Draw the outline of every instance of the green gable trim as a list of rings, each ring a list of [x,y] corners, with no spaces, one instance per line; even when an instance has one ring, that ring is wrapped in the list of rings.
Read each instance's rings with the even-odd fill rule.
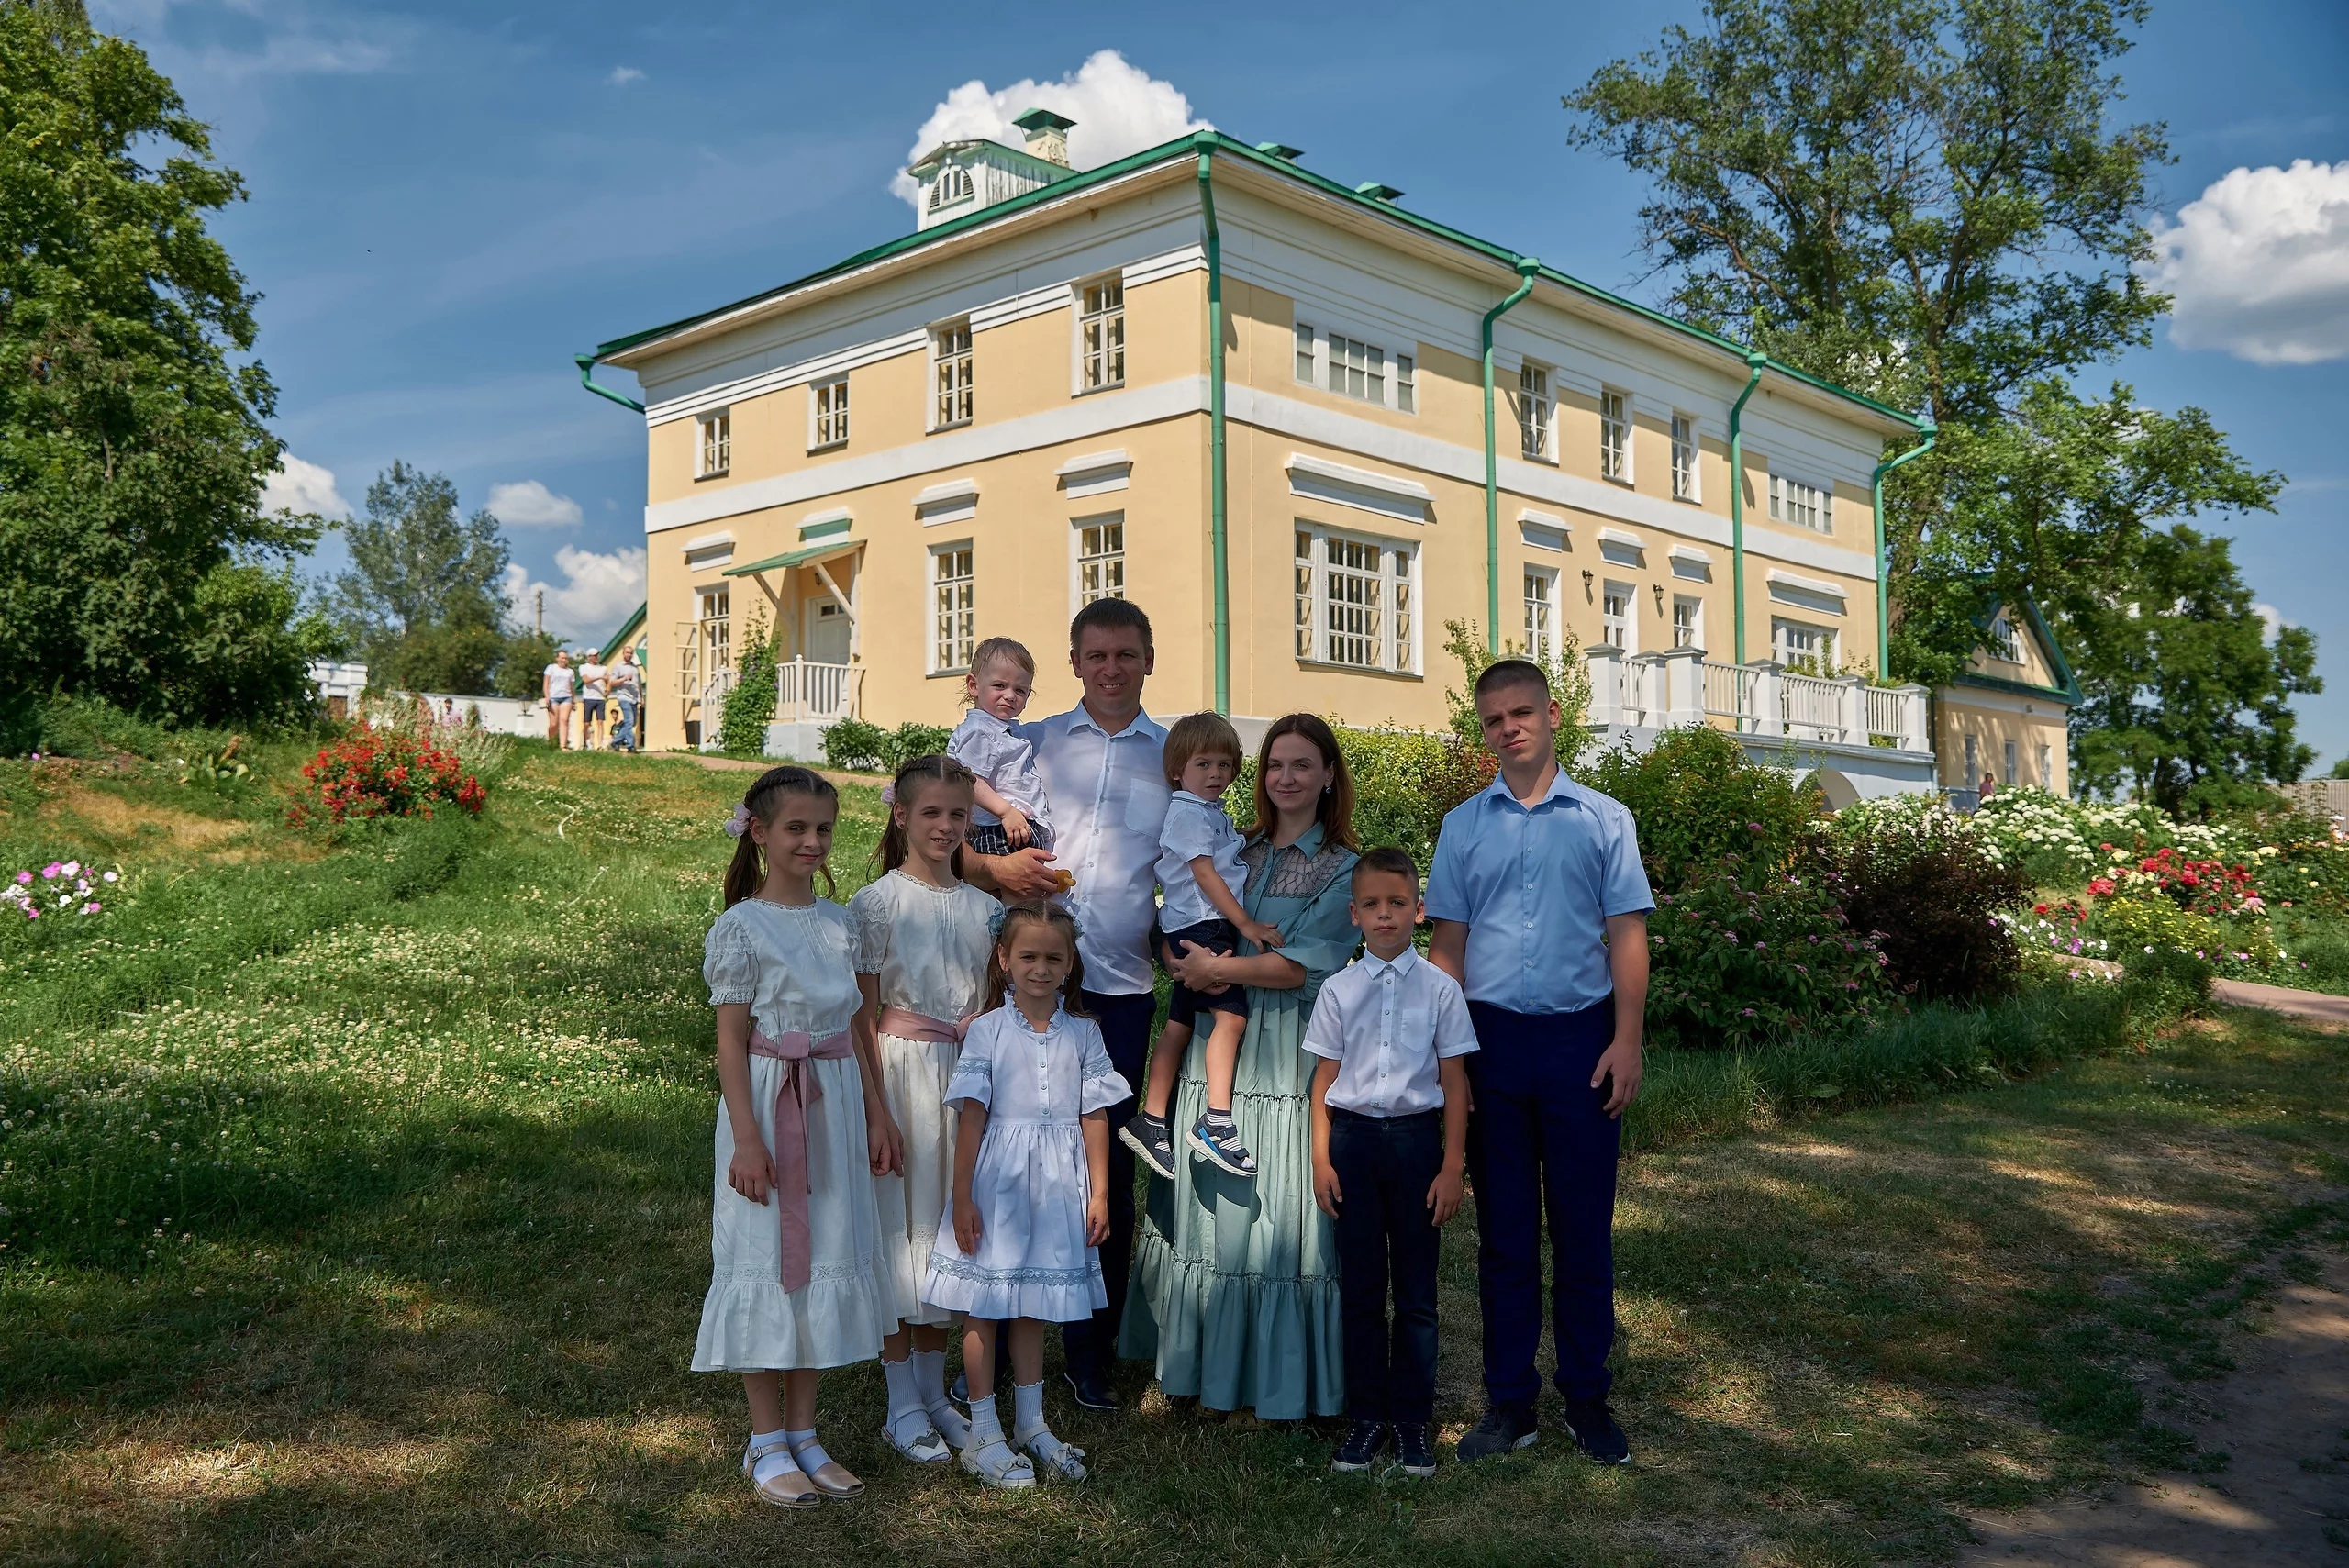
[[[598,653],[599,662],[608,663],[624,645],[644,627],[648,617],[649,602],[640,605],[629,618],[612,636]]]
[[[802,526],[798,531],[800,539],[806,541],[846,533],[852,528],[852,518],[835,518],[830,520]]]
[[[1514,282],[1519,253],[1364,194],[1267,151],[1210,130],[1167,142],[863,250],[822,270],[738,301],[600,344],[589,358],[594,361],[925,246],[943,242],[973,229],[1152,167],[1206,152],[1225,156],[1299,182],[1336,200],[1448,242],[1496,262]],[[1620,310],[1732,357],[1742,368],[1746,362],[1747,346],[1544,266],[1536,274],[1543,280],[1615,309]],[[1765,364],[1778,373],[1918,430],[1923,428],[1918,417],[1772,359]]]
[[[2028,594],[2020,595],[2011,607],[2021,610],[2026,623],[2046,654],[2059,683],[2054,686],[2043,686],[1986,674],[1966,673],[1956,678],[1959,683],[2030,695],[2052,696],[2076,704],[2086,700],[2074,673],[2034,599]],[[1991,595],[1984,600],[1982,608],[1971,620],[1985,634],[2004,601]]]
[[[2083,693],[2075,685],[2061,687],[2043,686],[1998,676],[1967,672],[1953,677],[1951,685],[1974,687],[2033,697],[2076,706],[2085,700]]]
[[[727,568],[721,575],[731,578],[786,569],[841,554],[863,541],[849,542],[827,542],[787,551],[744,565]]]

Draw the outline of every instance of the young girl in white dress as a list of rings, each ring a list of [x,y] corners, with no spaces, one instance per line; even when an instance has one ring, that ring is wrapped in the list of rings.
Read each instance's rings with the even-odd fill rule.
[[[882,1228],[884,1308],[894,1323],[881,1348],[890,1407],[884,1436],[904,1456],[920,1462],[943,1462],[968,1440],[968,1423],[946,1396],[944,1362],[952,1314],[920,1299],[932,1248],[952,1205],[955,1123],[944,1102],[966,1024],[986,1006],[985,985],[996,900],[959,878],[960,854],[974,803],[973,776],[960,762],[934,754],[906,762],[885,795],[891,814],[877,853],[885,873],[853,895],[848,907],[858,937],[859,1040],[892,1126],[886,1140],[901,1151],[896,1169],[873,1178]]]
[[[886,1125],[874,1084],[859,1069],[850,1032],[860,1001],[848,911],[815,894],[816,877],[825,877],[839,804],[833,785],[805,768],[784,766],[761,774],[727,827],[738,841],[724,880],[725,909],[707,937],[705,972],[716,1009],[720,1104],[716,1125],[712,1283],[705,1302],[693,1369],[742,1373],[753,1428],[741,1466],[765,1503],[796,1508],[860,1494],[863,1484],[823,1451],[815,1432],[818,1370],[874,1359],[890,1321],[881,1282],[881,1240],[871,1175],[888,1156],[868,1136],[868,1119]]]
[[[1042,1325],[1086,1320],[1108,1298],[1096,1249],[1108,1230],[1107,1109],[1133,1093],[1111,1065],[1098,1025],[1080,1012],[1082,974],[1072,917],[1054,905],[1021,901],[1005,909],[986,976],[987,995],[1004,1004],[972,1023],[944,1098],[959,1104],[951,1234],[941,1234],[933,1250],[923,1296],[933,1306],[966,1313],[963,1359],[971,1395],[968,1439],[961,1452],[962,1467],[993,1486],[1034,1486],[1039,1469],[1068,1481],[1085,1477],[1084,1453],[1055,1438],[1043,1419]],[[1011,1442],[1006,1442],[994,1389],[995,1339],[1008,1321],[1016,1411]]]

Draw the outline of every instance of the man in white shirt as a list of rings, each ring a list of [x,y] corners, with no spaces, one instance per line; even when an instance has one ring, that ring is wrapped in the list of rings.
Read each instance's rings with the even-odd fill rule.
[[[1032,744],[1052,812],[1053,841],[1049,851],[1031,847],[1000,856],[965,855],[965,875],[1008,899],[1060,897],[1078,921],[1085,1005],[1099,1024],[1111,1062],[1130,1084],[1141,1082],[1155,1001],[1151,935],[1156,917],[1154,865],[1171,789],[1162,773],[1165,729],[1142,712],[1143,686],[1155,661],[1150,624],[1142,610],[1120,598],[1102,598],[1085,606],[1071,624],[1071,666],[1084,688],[1080,705],[1066,713],[1016,728]],[[1069,1380],[1080,1403],[1096,1409],[1117,1408],[1108,1373],[1128,1284],[1134,1223],[1134,1157],[1120,1140],[1111,1140],[1108,1164],[1109,1235],[1098,1251],[1109,1304],[1086,1323],[1063,1328]],[[1134,1112],[1131,1099],[1108,1108],[1110,1126],[1120,1126]],[[1063,894],[1059,871],[1074,877]]]
[[[558,651],[553,661],[542,671],[542,696],[547,709],[547,733],[550,743],[559,749],[567,748],[569,714],[573,704],[574,675],[567,651]]]
[[[641,675],[631,648],[623,647],[609,676],[612,700],[617,709],[617,719],[611,742],[614,749],[639,750],[638,715],[641,694]]]
[[[581,744],[583,749],[595,750],[600,744],[605,722],[609,673],[601,661],[599,652],[592,651],[586,653],[578,672],[581,694]]]
[[[1456,981],[1417,953],[1412,939],[1420,913],[1418,868],[1403,850],[1373,849],[1353,869],[1351,914],[1364,938],[1365,953],[1323,984],[1302,1041],[1303,1051],[1319,1058],[1312,1082],[1313,1181],[1316,1202],[1333,1220],[1339,1256],[1346,1401],[1351,1428],[1330,1465],[1341,1473],[1365,1471],[1390,1442],[1406,1474],[1430,1476],[1435,1468],[1431,1427],[1437,1342],[1437,1273],[1441,1228],[1461,1208],[1469,1099],[1464,1057],[1479,1048],[1464,993]],[[1386,1309],[1390,1276],[1395,1304],[1391,1332]]]

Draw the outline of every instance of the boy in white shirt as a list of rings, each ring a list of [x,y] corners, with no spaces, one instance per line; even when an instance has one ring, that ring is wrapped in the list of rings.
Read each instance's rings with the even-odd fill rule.
[[[1238,772],[1241,743],[1229,720],[1211,711],[1179,719],[1168,731],[1163,752],[1164,774],[1173,790],[1162,828],[1156,875],[1163,895],[1158,931],[1165,952],[1178,952],[1186,942],[1219,954],[1230,954],[1242,939],[1267,951],[1283,941],[1278,929],[1249,918],[1243,902],[1246,872],[1241,858],[1242,840],[1220,802]],[[1167,1021],[1152,1053],[1143,1106],[1119,1135],[1154,1173],[1171,1181],[1175,1174],[1169,1114],[1176,1078],[1200,1012],[1212,1012],[1213,1023],[1205,1060],[1205,1108],[1186,1139],[1197,1154],[1229,1174],[1252,1180],[1258,1166],[1239,1134],[1231,1107],[1237,1058],[1249,1011],[1244,988],[1234,985],[1211,995],[1178,984],[1173,989]]]
[[[1013,729],[1031,697],[1035,668],[1033,657],[1022,644],[1008,638],[988,638],[976,647],[966,680],[966,698],[971,707],[950,739],[946,754],[973,773],[974,802],[965,842],[976,853],[1001,857],[1030,846],[1051,849],[1049,802],[1032,743]]]
[[[1311,1084],[1313,1186],[1318,1205],[1333,1219],[1339,1255],[1349,1435],[1330,1462],[1335,1472],[1364,1472],[1391,1441],[1401,1471],[1421,1478],[1434,1473],[1431,1424],[1437,1344],[1437,1273],[1441,1229],[1461,1208],[1469,1099],[1464,1056],[1479,1048],[1461,985],[1415,951],[1412,936],[1420,917],[1419,878],[1411,856],[1396,848],[1364,853],[1352,871],[1352,917],[1364,936],[1365,953],[1322,984],[1301,1048],[1319,1060]],[[1390,1276],[1395,1298],[1391,1334],[1386,1309]]]
[[[583,749],[593,750],[600,746],[606,715],[609,673],[596,651],[588,651],[579,670],[581,698],[581,741]]]

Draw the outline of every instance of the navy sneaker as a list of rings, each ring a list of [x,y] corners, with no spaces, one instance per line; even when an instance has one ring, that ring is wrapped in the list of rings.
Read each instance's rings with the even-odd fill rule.
[[[1387,1424],[1357,1418],[1353,1424],[1347,1437],[1335,1452],[1330,1462],[1330,1470],[1341,1473],[1359,1473],[1369,1470],[1377,1455],[1388,1446],[1390,1432]]]
[[[1538,1429],[1531,1407],[1496,1405],[1490,1407],[1477,1427],[1461,1440],[1455,1451],[1463,1462],[1471,1462],[1529,1447],[1538,1440]]]
[[[1431,1427],[1425,1422],[1402,1422],[1395,1424],[1393,1430],[1397,1468],[1405,1474],[1416,1478],[1426,1478],[1434,1475],[1436,1465]]]
[[[1119,1129],[1119,1139],[1130,1148],[1142,1164],[1162,1179],[1173,1181],[1176,1176],[1174,1147],[1168,1120],[1140,1112]]]
[[[1211,1128],[1204,1116],[1187,1134],[1188,1142],[1199,1156],[1227,1173],[1240,1178],[1252,1180],[1258,1173],[1256,1162],[1238,1135],[1236,1126],[1219,1132]]]
[[[1598,1464],[1628,1464],[1630,1457],[1628,1440],[1604,1398],[1568,1401],[1566,1406],[1568,1430],[1581,1451]]]

